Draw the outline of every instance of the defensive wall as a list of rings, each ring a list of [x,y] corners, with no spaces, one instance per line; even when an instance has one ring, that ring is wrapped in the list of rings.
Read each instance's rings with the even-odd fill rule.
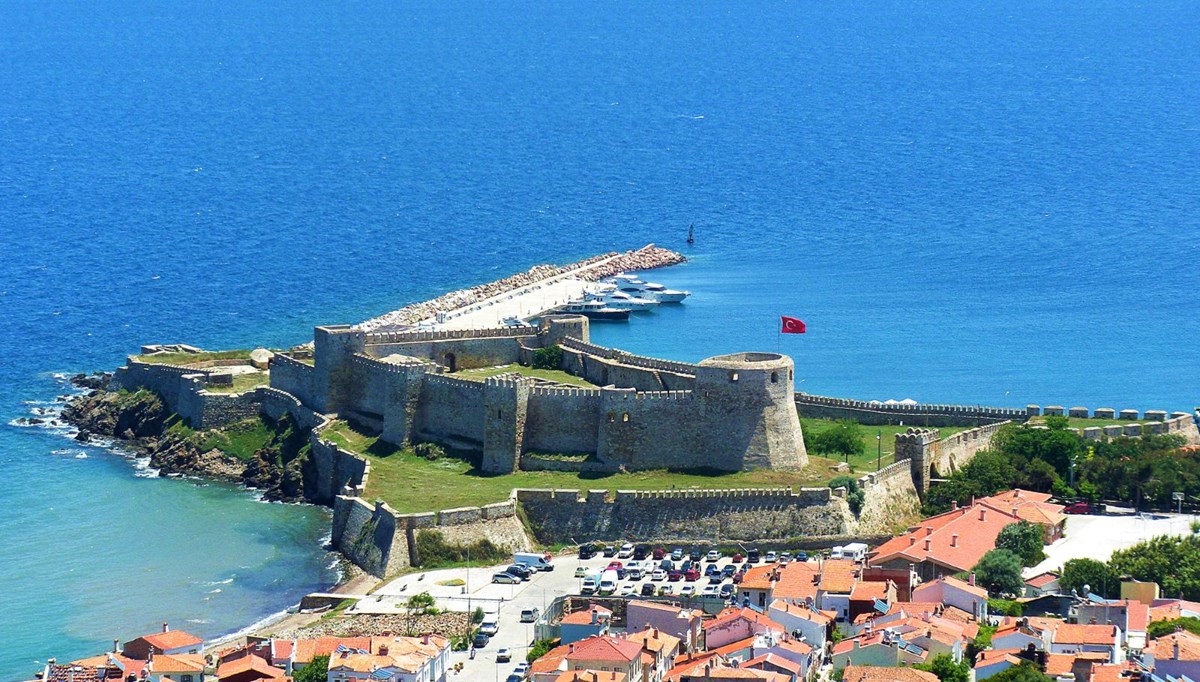
[[[410,566],[419,566],[422,560],[417,539],[419,532],[432,531],[439,533],[447,544],[462,546],[472,544],[485,539],[510,551],[530,550],[532,544],[518,516],[515,502],[509,501],[482,506],[413,514],[398,514],[381,500],[371,504],[357,496],[339,495],[335,500],[331,540],[333,545],[358,566],[379,577],[390,575]]]
[[[993,437],[1004,425],[1012,423],[1007,421],[987,425],[960,432],[943,439],[939,430],[911,427],[904,433],[895,434],[895,463],[909,465],[915,490],[922,494],[928,490],[931,479],[938,476],[947,476],[959,469],[972,459],[976,453],[988,447]]]
[[[1026,417],[1026,411],[1021,409],[977,406],[929,404],[888,404],[877,401],[866,401],[820,396],[796,392],[795,399],[800,415],[805,418],[830,419],[849,419],[866,425],[890,425],[903,424],[928,427],[979,426],[1005,421],[1023,421]]]
[[[920,499],[913,479],[911,465],[906,461],[897,461],[877,471],[863,475],[858,480],[864,499],[858,514],[858,522],[855,531],[857,535],[890,535],[896,531],[907,527],[920,516]]]
[[[550,316],[538,327],[380,333],[359,331],[347,326],[317,328],[314,335],[314,366],[284,359],[287,369],[272,386],[284,390],[291,384],[309,392],[312,410],[340,414],[397,446],[425,440],[482,452],[483,471],[508,474],[521,468],[525,452],[591,455],[609,471],[669,468],[708,468],[731,471],[762,467],[797,470],[808,462],[792,395],[793,367],[790,357],[767,353],[742,353],[711,358],[696,365],[647,358],[589,344],[587,319],[581,316]],[[505,365],[553,344],[563,349],[562,368],[603,386],[594,390],[544,386],[536,380],[513,374],[474,381],[454,375],[450,370]]]

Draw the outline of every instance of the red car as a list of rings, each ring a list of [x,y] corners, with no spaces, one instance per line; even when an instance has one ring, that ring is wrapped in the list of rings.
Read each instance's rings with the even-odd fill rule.
[[[1079,501],[1066,506],[1063,511],[1067,514],[1093,514],[1103,512],[1103,505],[1097,505],[1083,501]]]
[[[618,569],[623,568],[623,562],[614,560],[609,563],[608,568],[611,569]]]
[[[732,563],[740,563],[745,559],[741,553],[735,553],[731,559]]]
[[[682,571],[676,569],[668,572],[668,580],[672,582],[678,581],[682,579],[684,575]]]
[[[683,575],[684,579],[689,582],[694,582],[699,579],[701,574],[698,570],[690,569],[685,571]]]
[[[659,561],[663,559],[666,553],[665,549],[661,547],[655,547],[652,552],[652,556],[654,560]]]

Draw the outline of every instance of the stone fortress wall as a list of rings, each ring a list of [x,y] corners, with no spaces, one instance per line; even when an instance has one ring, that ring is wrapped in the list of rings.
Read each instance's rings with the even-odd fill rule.
[[[848,419],[867,425],[909,424],[915,426],[935,427],[940,426],[979,426],[1004,421],[1023,421],[1026,417],[1026,410],[980,406],[925,404],[887,404],[877,401],[866,401],[828,397],[796,392],[795,399],[801,416],[807,418],[834,419]]]
[[[765,353],[743,353],[712,358],[696,365],[646,358],[589,344],[587,319],[579,316],[544,317],[541,326],[461,331],[368,333],[348,327],[319,327],[314,336],[314,364],[309,372],[291,362],[276,389],[295,385],[310,392],[310,407],[324,413],[338,413],[397,445],[426,440],[483,452],[483,469],[490,473],[510,473],[521,468],[525,453],[583,454],[594,458],[592,465],[603,470],[707,467],[729,471],[760,467],[799,469],[808,462],[792,395],[793,365],[787,356]],[[562,368],[604,386],[593,390],[541,385],[535,380],[514,374],[474,382],[447,372],[513,363],[550,344],[563,348]]]

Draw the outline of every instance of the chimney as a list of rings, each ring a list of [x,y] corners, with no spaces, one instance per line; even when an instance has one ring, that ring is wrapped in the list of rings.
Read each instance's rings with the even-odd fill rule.
[[[926,551],[930,551],[931,549],[931,542],[933,542],[929,539],[924,540],[924,550]]]
[[[389,650],[388,645],[383,645],[379,647],[379,656],[388,656]]]
[[[950,545],[952,547],[957,547],[958,543],[958,539],[959,535],[956,533],[952,535]]]
[[[974,586],[976,585],[976,575],[974,571],[969,572],[969,580],[968,578],[969,585]]]
[[[119,652],[119,640],[114,638],[113,643],[113,648],[112,652],[115,654]]]
[[[928,527],[926,527],[926,532],[925,534],[927,537],[932,535],[935,529],[931,526]]]
[[[986,508],[981,507],[979,511],[979,519],[982,523],[982,521],[986,521]]]
[[[958,504],[957,500],[953,500],[952,503],[952,511],[957,511],[958,509]]]
[[[1173,644],[1173,653],[1172,660],[1178,660],[1180,652],[1179,637],[1175,636]]]
[[[574,643],[570,643],[572,644],[569,644],[568,654],[573,654],[574,650]]]
[[[1013,517],[1018,516],[1018,506],[1014,505],[1012,507],[1012,513]]]
[[[429,639],[430,637],[429,633],[425,633],[422,638],[422,642],[424,645],[428,645],[430,643]]]
[[[165,633],[169,631],[169,626],[167,622],[162,623],[162,632]]]
[[[909,544],[910,546],[915,545],[917,539],[916,537],[912,537],[910,536],[909,540]]]
[[[591,624],[597,624],[599,615],[597,608],[593,606],[591,610]]]

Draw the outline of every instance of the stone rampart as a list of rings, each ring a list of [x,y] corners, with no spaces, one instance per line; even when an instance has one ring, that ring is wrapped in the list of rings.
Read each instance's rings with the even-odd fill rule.
[[[1022,421],[1026,418],[1026,411],[1018,409],[976,406],[930,404],[886,404],[876,401],[865,401],[819,396],[797,392],[795,398],[800,416],[806,418],[833,419],[850,419],[863,424],[876,425],[903,424],[917,426],[977,426],[1009,420]]]
[[[532,332],[525,331],[522,336],[453,336],[443,339],[372,345],[366,347],[365,352],[374,357],[382,357],[395,354],[427,359],[452,371],[496,366],[517,363],[521,358],[521,341],[537,336]],[[436,332],[440,334],[451,334],[451,332]]]
[[[348,492],[352,495],[362,495],[365,488],[370,469],[368,461],[342,449],[331,441],[322,439],[318,431],[314,431],[310,438],[310,450],[305,472],[305,495],[310,501],[323,504],[332,504],[338,495]]]
[[[906,433],[897,434],[895,438],[895,462],[907,462],[910,467],[913,482],[917,490],[922,493],[928,490],[931,479],[936,476],[947,476],[959,469],[972,459],[977,452],[987,448],[995,434],[1004,426],[1013,422],[1002,422],[960,432],[944,439],[937,429],[909,428]]]
[[[482,449],[484,438],[484,383],[440,375],[428,374],[422,383],[417,418],[416,432],[421,438],[453,442],[464,440]]]
[[[911,468],[908,461],[898,461],[875,472],[866,474],[858,479],[864,498],[858,517],[857,534],[888,534],[908,526],[920,516],[920,500],[913,480]]]
[[[401,332],[370,332],[366,334],[366,342],[368,346],[392,344],[404,344],[418,342],[475,338],[512,338],[536,335],[536,329],[529,327],[496,327],[494,328],[485,328],[454,330],[432,330]]]
[[[800,536],[826,536],[843,535],[852,530],[856,523],[842,499],[834,497],[828,488],[799,489],[772,488],[766,489],[627,491],[618,491],[610,498],[607,491],[549,490],[518,489],[513,492],[540,543],[626,540],[674,542],[754,540],[782,539]]]
[[[597,385],[636,389],[640,391],[685,390],[692,388],[697,366],[672,361],[647,358],[600,346],[569,337],[561,340],[560,345],[564,349],[563,370],[582,377]]]
[[[1193,416],[1184,412],[1174,412],[1170,418],[1163,421],[1155,421],[1125,424],[1117,424],[1101,427],[1089,427],[1076,431],[1087,440],[1099,440],[1103,438],[1122,437],[1139,437],[1145,435],[1159,434],[1176,435],[1182,437],[1187,445],[1200,445],[1200,431]]]
[[[306,404],[313,404],[312,387],[312,381],[313,367],[310,365],[283,354],[277,353],[270,359],[270,386],[290,394]]]

